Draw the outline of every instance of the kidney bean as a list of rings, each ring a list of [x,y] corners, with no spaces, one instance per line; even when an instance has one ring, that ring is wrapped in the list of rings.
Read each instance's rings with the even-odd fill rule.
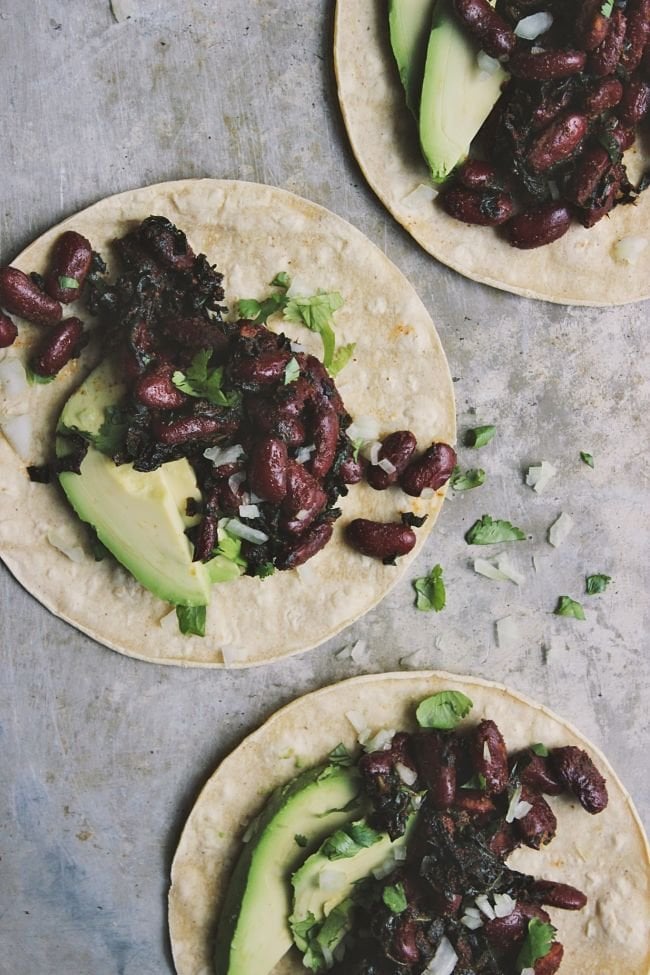
[[[553,749],[550,756],[552,765],[558,777],[565,787],[574,794],[582,806],[590,813],[595,814],[607,807],[608,797],[605,780],[585,751],[575,746],[566,746]]]
[[[650,83],[636,76],[628,82],[625,86],[622,98],[617,113],[623,127],[635,128],[646,116],[650,108]]]
[[[503,181],[495,167],[486,161],[467,158],[457,169],[455,175],[458,182],[467,189],[476,191],[495,190],[503,190]]]
[[[605,181],[606,185],[604,190],[591,204],[580,211],[580,220],[584,227],[589,228],[593,226],[611,211],[615,204],[620,187],[620,175],[617,175],[618,168],[616,167],[612,171],[613,175]]]
[[[563,958],[564,949],[560,942],[554,942],[546,955],[541,958],[536,960],[533,967],[535,975],[555,975],[559,968]]]
[[[191,269],[195,258],[194,253],[188,242],[185,234],[173,225],[166,218],[159,216],[151,216],[144,220],[140,227],[139,234],[141,240],[163,266],[172,270],[182,271]]]
[[[359,769],[362,775],[368,778],[371,791],[381,791],[381,784],[378,780],[384,779],[394,768],[397,763],[403,764],[413,771],[417,771],[411,752],[411,736],[404,732],[399,732],[394,735],[389,748],[381,749],[363,754],[359,760]]]
[[[248,466],[248,479],[251,490],[262,499],[276,504],[281,502],[287,494],[287,475],[288,455],[286,443],[277,438],[267,437],[254,443],[249,455]]]
[[[402,916],[398,920],[393,933],[390,955],[399,965],[416,965],[420,960],[420,953],[416,940],[418,929],[415,919],[407,916]]]
[[[507,750],[502,734],[493,720],[485,719],[479,723],[470,736],[470,752],[475,772],[485,778],[485,792],[489,795],[499,795],[505,791],[509,776]]]
[[[606,37],[610,20],[601,13],[602,0],[582,0],[575,22],[575,36],[579,47],[586,52],[590,52],[596,49]]]
[[[417,770],[420,778],[429,790],[429,800],[435,809],[445,809],[452,805],[456,792],[456,779],[455,756],[447,737],[436,731],[417,731],[411,738]]]
[[[429,900],[436,915],[447,917],[451,917],[457,915],[462,905],[463,897],[459,894],[448,893],[440,890],[431,889],[427,890],[426,896]]]
[[[585,94],[583,102],[583,109],[588,116],[598,116],[608,109],[614,107],[620,102],[623,95],[623,86],[619,79],[612,77],[607,77],[598,82]]]
[[[177,317],[165,320],[163,327],[164,334],[174,342],[180,344],[188,349],[197,350],[211,349],[218,353],[224,353],[228,345],[228,339],[222,330],[216,322],[211,322],[198,316],[190,317]]]
[[[384,439],[378,456],[378,460],[388,460],[396,469],[390,473],[386,472],[377,464],[368,466],[366,473],[366,480],[371,487],[376,490],[384,490],[396,483],[411,459],[416,447],[416,438],[409,430],[395,431]]]
[[[391,523],[384,523],[363,519],[355,519],[346,526],[346,538],[349,544],[362,554],[389,562],[410,552],[414,547],[416,540],[415,532],[408,526],[401,522]]]
[[[212,439],[216,436],[224,436],[234,433],[238,425],[236,419],[209,415],[201,415],[194,414],[169,421],[164,421],[159,418],[153,418],[152,429],[157,442],[173,446],[191,442],[197,442]]]
[[[340,417],[347,415],[343,401],[333,380],[320,360],[314,356],[300,353],[295,356],[312,390],[311,399],[316,406],[323,401],[327,401]]]
[[[0,348],[5,348],[11,346],[17,337],[18,331],[17,327],[9,316],[0,311]]]
[[[497,226],[508,220],[512,214],[513,206],[512,198],[508,194],[501,192],[493,192],[481,193],[457,185],[451,187],[442,194],[441,201],[446,212],[455,219],[466,223],[484,226]]]
[[[173,366],[168,362],[157,362],[152,365],[140,376],[135,385],[134,392],[135,399],[151,409],[160,410],[176,409],[187,403],[188,397],[172,383]]]
[[[582,72],[586,64],[587,56],[584,51],[574,50],[552,50],[535,53],[522,48],[513,54],[508,65],[509,69],[514,76],[523,80],[544,81],[568,77]]]
[[[495,811],[495,806],[490,797],[479,791],[467,789],[457,790],[453,804],[455,809],[465,813],[474,821],[486,821],[491,818]]]
[[[522,789],[521,799],[531,804],[532,808],[525,816],[520,819],[515,820],[516,829],[524,844],[530,848],[537,849],[549,843],[556,834],[557,826],[557,820],[550,806],[542,796],[525,788]]]
[[[211,514],[205,514],[201,520],[195,540],[193,562],[205,562],[212,558],[217,543],[218,535],[218,528],[216,515]]]
[[[550,915],[537,905],[517,901],[515,908],[511,914],[504,917],[484,920],[483,932],[487,940],[493,945],[503,951],[509,951],[519,944],[526,937],[529,919],[535,918],[546,923],[550,922]]]
[[[605,175],[613,166],[608,152],[601,145],[594,145],[586,150],[580,158],[569,183],[568,194],[572,200],[582,207],[586,206],[595,194]]]
[[[312,436],[315,449],[308,462],[308,468],[316,479],[323,479],[329,472],[335,459],[340,426],[338,414],[328,401],[324,401],[317,410],[312,420]]]
[[[361,481],[363,474],[363,468],[361,462],[350,455],[341,464],[339,470],[339,474],[344,484],[355,484]]]
[[[635,138],[635,132],[633,129],[627,128],[621,125],[619,121],[611,128],[610,133],[618,145],[621,152],[624,152],[634,144]]]
[[[8,312],[19,316],[34,324],[41,325],[53,325],[60,321],[62,316],[62,310],[60,304],[44,292],[40,290],[30,278],[17,268],[11,267],[2,267],[0,271],[0,305]]]
[[[646,46],[646,47],[641,60],[639,69],[642,77],[643,77],[650,82],[650,41]]]
[[[650,0],[628,0],[625,13],[627,21],[624,45],[620,61],[620,65],[628,75],[632,74],[640,64],[644,51],[650,39]]]
[[[532,131],[536,132],[544,129],[562,113],[569,105],[572,100],[573,94],[568,87],[563,87],[560,91],[548,93],[544,95],[541,102],[536,106],[531,115],[530,123]]]
[[[552,201],[534,206],[515,216],[508,224],[506,230],[511,245],[520,249],[531,249],[548,244],[560,238],[568,231],[571,221],[571,214],[565,203]]]
[[[587,897],[582,891],[570,885],[553,881],[539,879],[534,881],[532,892],[537,902],[544,905],[565,910],[580,910],[587,904]]]
[[[80,291],[92,264],[92,247],[89,241],[80,234],[74,231],[66,231],[59,237],[54,246],[51,268],[45,278],[45,288],[48,294],[55,300],[66,304],[76,300],[80,297]],[[62,278],[68,278],[77,282],[77,286],[67,286],[62,282]]]
[[[233,487],[231,485],[230,476],[221,478],[217,481],[215,493],[215,503],[217,508],[229,515],[237,515],[239,506],[244,503],[245,486],[246,482],[243,481]]]
[[[282,379],[287,364],[291,356],[289,351],[276,349],[264,349],[256,357],[240,356],[233,359],[230,365],[230,378],[246,387],[254,389],[276,383]]]
[[[487,0],[454,0],[454,7],[457,15],[463,24],[472,35],[478,39],[484,51],[490,56],[498,59],[509,56],[516,46],[516,37],[506,22],[494,9]]]
[[[289,459],[286,470],[286,494],[282,504],[282,512],[280,520],[280,526],[282,530],[293,535],[300,535],[304,533],[327,503],[327,495],[318,482],[302,465]]]
[[[54,376],[72,359],[78,357],[82,349],[88,341],[88,337],[84,330],[82,321],[74,316],[61,322],[50,330],[44,340],[40,345],[31,365],[34,372],[42,376]]]
[[[283,553],[276,561],[277,568],[281,570],[294,568],[304,563],[322,549],[330,539],[333,531],[333,525],[327,521],[311,527],[307,533],[295,542],[286,547]]]
[[[489,849],[496,855],[503,859],[507,858],[508,855],[521,845],[519,839],[515,834],[514,828],[509,824],[504,824],[497,832],[493,834],[489,844]]]
[[[400,485],[405,492],[412,496],[419,497],[425,489],[437,490],[447,482],[456,465],[457,458],[454,449],[448,444],[440,442],[434,444],[417,459],[409,463],[399,478]]]
[[[607,34],[602,42],[590,55],[587,67],[590,74],[600,78],[613,74],[617,67],[622,54],[626,31],[626,18],[620,9],[616,8],[612,13],[609,19]]]
[[[544,131],[534,139],[527,154],[527,160],[530,167],[534,172],[542,173],[571,157],[577,150],[586,135],[588,126],[587,118],[583,115],[576,113],[568,113],[555,121]]]
[[[521,782],[532,790],[550,795],[559,795],[564,791],[562,785],[553,773],[546,757],[537,755],[528,749],[523,755],[519,757],[518,764],[519,774]]]

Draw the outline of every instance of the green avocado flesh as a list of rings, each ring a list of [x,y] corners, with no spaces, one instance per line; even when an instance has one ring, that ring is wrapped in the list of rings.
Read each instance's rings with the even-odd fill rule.
[[[444,181],[455,167],[467,156],[471,143],[499,98],[503,84],[510,77],[499,64],[491,75],[480,68],[477,59],[479,48],[464,32],[453,11],[453,0],[436,0],[426,58],[420,106],[419,124],[421,145],[434,182]]]
[[[389,25],[391,46],[398,67],[408,106],[416,118],[419,109],[425,60],[433,13],[436,0],[389,0]]]
[[[146,473],[135,471],[131,464],[116,465],[112,459],[93,446],[105,422],[107,408],[118,403],[124,391],[120,382],[114,379],[110,363],[106,361],[93,372],[67,402],[60,417],[58,430],[80,432],[90,443],[79,473],[61,472],[59,479],[68,500],[81,520],[91,524],[100,540],[122,565],[144,586],[161,599],[174,604],[189,606],[207,605],[210,594],[211,575],[204,564],[192,561],[192,547],[184,531],[194,522],[184,514],[188,498],[201,499],[193,470],[185,459],[166,463],[156,470]],[[57,454],[66,453],[65,439],[60,436],[57,440]]]
[[[252,836],[245,845],[232,875],[221,910],[215,949],[215,975],[267,975],[293,944],[288,919],[291,912],[290,895],[290,877],[304,859],[332,832],[359,815],[361,811],[359,774],[354,768],[326,765],[305,771],[272,795],[254,824]]]

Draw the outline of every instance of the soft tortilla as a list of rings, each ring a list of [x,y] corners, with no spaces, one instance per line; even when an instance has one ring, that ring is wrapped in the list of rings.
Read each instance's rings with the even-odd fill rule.
[[[507,861],[514,867],[545,878],[573,884],[588,894],[588,904],[581,912],[550,911],[565,949],[564,970],[582,975],[600,975],[617,972],[627,975],[648,975],[650,968],[650,850],[630,797],[603,755],[569,724],[548,709],[494,682],[436,672],[432,673],[401,673],[360,677],[308,694],[280,710],[225,759],[203,788],[185,825],[172,866],[169,913],[172,949],[178,975],[209,975],[214,972],[212,940],[219,907],[248,822],[258,813],[270,791],[295,776],[298,764],[302,769],[325,760],[329,751],[341,741],[349,748],[355,748],[356,734],[345,712],[358,711],[372,728],[413,729],[414,706],[425,697],[441,689],[463,690],[475,704],[466,722],[472,724],[486,716],[497,722],[511,751],[539,741],[550,747],[573,744],[587,750],[607,779],[610,803],[604,812],[593,817],[565,796],[550,799],[558,820],[558,833],[547,849],[518,851]],[[297,974],[305,971],[297,952],[291,952],[277,965],[276,972]]]
[[[369,3],[364,0],[337,0],[334,55],[339,98],[352,149],[369,184],[393,216],[423,248],[442,263],[473,280],[520,295],[565,304],[618,305],[650,297],[650,191],[643,193],[635,206],[620,206],[590,231],[575,223],[561,240],[538,250],[518,251],[491,229],[464,224],[449,217],[440,207],[412,192],[424,183],[430,185],[427,168],[420,153],[416,124],[408,110],[389,42],[387,3]],[[647,237],[649,242],[633,266],[615,262],[612,249],[617,241],[630,235]],[[631,173],[635,177],[643,170],[643,155],[636,147],[625,156]],[[650,159],[645,151],[645,168]]]
[[[444,489],[431,499],[409,499],[399,491],[375,492],[363,483],[342,500],[343,515],[327,548],[301,569],[279,573],[266,580],[246,578],[214,588],[205,638],[181,636],[171,607],[148,592],[111,559],[94,562],[85,531],[55,485],[30,484],[23,462],[0,436],[1,499],[0,553],[17,579],[48,609],[99,641],[125,654],[160,663],[245,666],[267,662],[317,645],[340,631],[376,604],[395,583],[422,546],[442,505]],[[72,228],[85,235],[110,262],[110,242],[150,214],[164,214],[186,231],[195,252],[203,251],[225,273],[226,301],[269,294],[268,284],[281,269],[290,271],[297,293],[312,294],[319,289],[340,291],[346,302],[336,317],[337,342],[357,342],[356,353],[337,381],[351,415],[377,417],[383,434],[405,427],[413,431],[422,450],[434,440],[455,441],[455,416],[452,383],[445,357],[429,315],[407,280],[362,234],[333,213],[280,189],[248,183],[213,180],[188,180],[148,187],[108,198],[62,223],[31,245],[13,263],[26,271],[45,269],[50,248],[63,229]],[[358,516],[385,521],[398,519],[397,508],[428,515],[413,552],[392,567],[358,555],[342,541],[342,524]],[[48,385],[34,385],[20,401],[4,404],[2,412],[30,413],[34,425],[32,465],[51,460],[54,424],[65,401],[90,369],[91,350]],[[40,330],[24,323],[17,344],[4,354],[26,360]],[[315,354],[322,355],[320,337],[299,326],[286,326],[285,331]],[[73,561],[47,540],[83,548],[82,561]]]

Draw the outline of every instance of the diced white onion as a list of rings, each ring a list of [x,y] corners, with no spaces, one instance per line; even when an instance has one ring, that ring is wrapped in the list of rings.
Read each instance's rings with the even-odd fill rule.
[[[391,874],[395,868],[396,863],[394,858],[391,853],[384,862],[374,869],[373,869],[372,873],[376,880],[380,880]]]
[[[395,734],[395,729],[381,729],[370,737],[366,737],[362,740],[360,736],[360,742],[366,751],[370,752],[389,749]]]
[[[453,947],[447,938],[443,937],[440,942],[436,951],[433,957],[425,969],[423,975],[452,975],[458,961],[458,957]]]
[[[508,581],[504,573],[500,570],[489,560],[482,558],[475,558],[473,566],[475,572],[482,575],[487,578],[497,581]]]
[[[506,893],[498,893],[494,895],[494,910],[496,917],[501,918],[507,917],[511,915],[515,909],[516,905],[516,900]]]
[[[358,639],[351,648],[350,657],[356,663],[361,663],[365,661],[367,647],[365,641],[362,639]]]
[[[32,420],[30,414],[18,414],[10,416],[0,416],[0,427],[4,435],[11,446],[21,459],[27,461],[31,460],[32,434]]]
[[[522,969],[520,975],[535,975],[535,971],[534,968],[530,967],[525,967],[527,968]]]
[[[489,743],[485,739],[483,749],[483,759],[487,762],[491,762],[491,755],[489,747]]]
[[[290,344],[291,351],[298,353],[306,353],[307,351],[306,347],[299,342],[291,341]]]
[[[0,364],[0,388],[6,399],[12,399],[18,397],[27,393],[29,389],[25,370],[20,360],[17,357],[13,356],[4,359]]]
[[[480,70],[484,72],[488,75],[493,75],[500,66],[500,62],[496,59],[490,56],[485,51],[479,50],[477,57],[477,64]]]
[[[232,535],[255,544],[262,544],[268,540],[268,535],[264,532],[244,524],[236,518],[226,519],[224,527],[227,532]]]
[[[376,418],[369,416],[360,416],[355,418],[354,422],[347,428],[346,432],[349,438],[352,442],[361,441],[365,442],[377,440],[379,436],[379,423]]]
[[[394,464],[389,460],[386,457],[378,461],[377,466],[381,468],[384,472],[390,475],[396,472],[396,468]]]
[[[245,471],[241,471],[233,474],[228,478],[228,484],[229,488],[235,495],[238,494],[239,488],[244,481],[245,481],[247,476]]]
[[[505,819],[507,823],[511,823],[516,819],[523,819],[532,808],[532,805],[526,801],[521,799],[522,788],[520,784],[515,789],[509,804]]]
[[[392,851],[395,861],[398,862],[405,861],[408,855],[408,851],[406,845],[395,845]]]
[[[469,929],[471,930],[475,930],[483,926],[483,921],[478,917],[469,916],[466,911],[461,919],[461,923]]]
[[[377,440],[370,442],[363,445],[361,449],[361,454],[374,466],[378,464],[379,456],[382,446],[381,442]]]
[[[475,907],[467,907],[465,910],[465,915],[469,916],[473,918],[476,918],[480,920],[480,911]]]
[[[528,16],[519,21],[514,30],[515,35],[520,38],[528,40],[534,40],[549,30],[553,23],[553,16],[548,12],[541,11]]]
[[[339,869],[325,867],[320,871],[318,883],[320,889],[328,892],[332,892],[340,889],[345,885],[347,877],[345,873]]]
[[[513,819],[518,820],[523,819],[530,812],[532,808],[532,804],[526,801],[522,800],[517,805],[513,813]]]
[[[400,203],[409,209],[417,210],[422,208],[433,202],[437,196],[439,191],[432,186],[425,184],[420,184],[403,198]]]
[[[480,910],[488,919],[493,920],[495,917],[495,912],[493,907],[490,903],[487,894],[480,894],[475,899],[475,903]]]
[[[296,520],[301,521],[305,521],[309,517],[310,513],[308,509],[300,509],[295,516]]]
[[[309,460],[312,454],[315,450],[315,445],[313,444],[300,447],[296,454],[295,461],[302,464]]]
[[[366,719],[359,711],[346,711],[345,715],[357,734],[360,734],[368,729],[368,725]]]
[[[242,444],[235,444],[225,447],[216,446],[208,448],[203,452],[203,456],[212,462],[215,467],[222,466],[228,464],[235,463],[246,456]]]
[[[178,633],[178,619],[176,609],[174,608],[159,619],[159,625],[163,631],[169,634]]]
[[[553,524],[549,527],[548,536],[548,542],[556,548],[563,543],[570,533],[574,525],[573,519],[563,511]]]
[[[351,657],[351,645],[347,645],[340,650],[340,651],[335,654],[336,659],[343,660],[349,660]]]
[[[551,464],[543,460],[540,465],[532,466],[528,468],[526,479],[526,484],[534,489],[538,493],[542,492],[557,472],[556,468]]]
[[[642,236],[636,235],[631,235],[620,239],[613,245],[612,252],[614,258],[617,262],[631,265],[637,262],[641,254],[646,248],[648,243],[648,239]]]
[[[264,499],[257,495],[252,491],[248,491],[248,503],[253,504],[257,504],[263,501]]]
[[[254,504],[243,504],[239,506],[238,512],[241,518],[247,518],[254,519],[260,517],[260,512],[258,506]]]
[[[559,200],[561,195],[559,187],[556,181],[552,180],[548,182],[548,186],[551,197],[551,199],[555,201]]]
[[[47,540],[52,546],[60,551],[72,561],[78,563],[83,562],[85,558],[85,554],[83,549],[78,543],[67,538],[62,532],[55,530],[49,530],[46,536]]]
[[[409,767],[400,762],[396,762],[395,768],[402,782],[408,786],[412,786],[417,780],[417,772]]]
[[[507,616],[496,621],[497,640],[499,647],[507,647],[512,645],[519,640],[519,627],[515,619],[511,616]]]
[[[506,555],[499,555],[496,559],[496,565],[500,573],[517,585],[521,585],[525,581],[525,577],[510,563],[510,561]]]
[[[430,487],[425,487],[422,491],[419,498],[426,499],[430,499],[434,497],[436,493],[434,489]]]

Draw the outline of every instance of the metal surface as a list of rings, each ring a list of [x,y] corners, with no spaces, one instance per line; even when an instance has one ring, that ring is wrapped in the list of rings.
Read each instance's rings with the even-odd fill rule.
[[[3,162],[0,262],[5,263],[45,228],[103,196],[139,185],[178,177],[213,176],[258,180],[291,189],[345,216],[378,244],[412,281],[437,324],[456,382],[460,436],[467,427],[494,421],[498,436],[480,452],[460,449],[461,464],[486,468],[486,486],[449,500],[413,574],[422,575],[437,562],[444,566],[448,605],[439,615],[416,612],[409,578],[381,605],[330,644],[280,664],[239,672],[163,669],[116,655],[51,616],[1,570],[0,678],[0,972],[15,975],[63,970],[80,975],[147,975],[173,971],[165,935],[168,870],[180,827],[202,782],[230,748],[281,704],[307,690],[364,671],[432,666],[501,680],[555,708],[604,749],[649,822],[650,792],[647,775],[649,647],[648,361],[644,358],[647,305],[613,310],[569,309],[527,301],[464,280],[431,260],[387,215],[365,185],[351,156],[338,111],[331,64],[333,3],[326,0],[220,0],[129,0],[4,0],[0,6],[0,121]],[[520,525],[532,538],[510,547],[509,554],[526,578],[522,585],[492,582],[474,574],[470,562],[486,552],[468,548],[462,534],[485,512]],[[523,482],[526,467],[543,459],[553,462],[559,473],[539,497]],[[562,510],[572,515],[576,527],[559,549],[547,544],[546,529]],[[584,602],[585,622],[553,616],[558,595],[566,593]],[[519,636],[510,646],[497,645],[494,622],[506,615],[518,620]],[[583,596],[585,574],[606,572],[614,581],[601,596]],[[361,638],[369,649],[365,664],[337,658],[337,651]],[[594,470],[580,462],[581,449],[594,454]]]

